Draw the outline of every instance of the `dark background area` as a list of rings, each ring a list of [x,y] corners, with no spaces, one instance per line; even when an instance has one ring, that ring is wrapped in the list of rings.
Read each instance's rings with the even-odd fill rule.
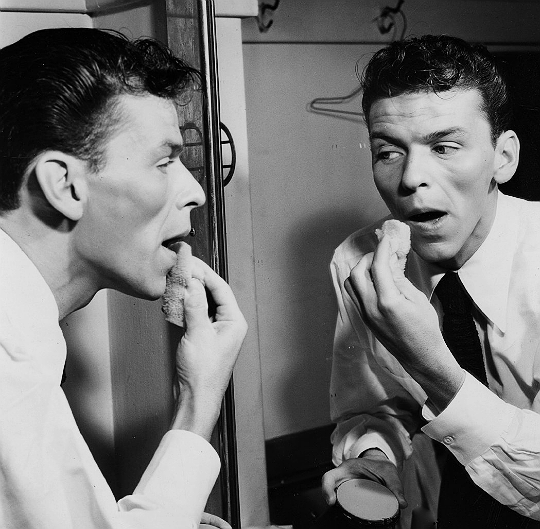
[[[509,182],[499,187],[503,192],[510,195],[531,200],[540,200],[540,53],[532,52],[498,52],[493,54],[499,58],[508,77],[508,83],[514,103],[514,116],[512,128],[517,134],[521,144],[520,161],[516,174]]]

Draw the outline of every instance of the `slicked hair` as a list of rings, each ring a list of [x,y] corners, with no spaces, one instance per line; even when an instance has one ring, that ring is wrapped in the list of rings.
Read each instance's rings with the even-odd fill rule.
[[[366,121],[369,129],[369,112],[374,102],[380,99],[413,93],[426,92],[438,93],[454,89],[477,90],[482,98],[482,110],[490,124],[492,140],[494,144],[501,133],[508,129],[512,116],[512,108],[503,72],[496,60],[483,45],[469,44],[461,39],[449,36],[426,35],[394,42],[387,47],[380,50],[371,58],[362,75],[361,82],[363,93],[362,105]]]
[[[117,32],[78,28],[39,30],[0,50],[0,213],[20,207],[20,189],[29,166],[36,156],[47,150],[57,150],[85,160],[94,172],[102,166],[106,141],[119,125],[118,99],[122,95],[152,95],[176,101],[190,87],[197,83],[199,78],[197,71],[172,54],[166,46],[152,39],[130,40]]]

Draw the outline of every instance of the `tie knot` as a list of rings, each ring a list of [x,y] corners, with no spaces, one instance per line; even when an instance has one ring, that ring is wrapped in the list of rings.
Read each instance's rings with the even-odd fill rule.
[[[452,313],[463,313],[470,312],[470,310],[472,303],[457,273],[453,272],[447,272],[439,282],[435,289],[435,292],[441,304],[445,314]]]

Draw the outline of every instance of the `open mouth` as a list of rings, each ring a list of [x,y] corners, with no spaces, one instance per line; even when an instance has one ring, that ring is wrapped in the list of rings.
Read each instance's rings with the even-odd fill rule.
[[[162,246],[163,246],[172,251],[176,251],[175,246],[180,243],[183,239],[182,237],[178,236],[166,240],[162,242]]]
[[[438,220],[443,217],[446,213],[439,211],[434,210],[432,211],[428,211],[412,215],[407,219],[410,221],[420,223],[430,222]]]

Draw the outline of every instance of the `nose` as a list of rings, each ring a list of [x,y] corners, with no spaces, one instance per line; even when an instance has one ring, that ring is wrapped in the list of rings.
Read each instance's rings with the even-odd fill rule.
[[[401,182],[402,189],[407,193],[415,192],[419,187],[427,187],[429,184],[429,171],[428,162],[420,153],[414,152],[409,152],[406,156],[403,164]]]
[[[206,200],[205,194],[201,186],[191,172],[180,162],[181,169],[180,170],[179,181],[184,182],[177,195],[177,204],[178,209],[191,206],[193,208],[202,206]]]

